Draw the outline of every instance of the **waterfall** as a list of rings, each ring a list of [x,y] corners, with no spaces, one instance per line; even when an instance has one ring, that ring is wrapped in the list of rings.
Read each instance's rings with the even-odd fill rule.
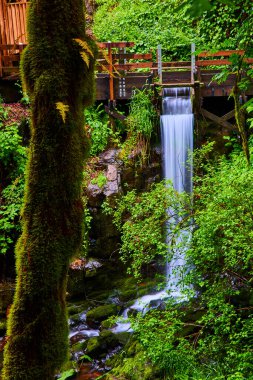
[[[191,158],[189,154],[193,149],[193,119],[192,106],[190,96],[190,88],[165,88],[163,92],[162,114],[160,122],[161,126],[161,139],[163,158],[163,164],[164,178],[171,181],[174,187],[179,193],[185,191],[191,194],[192,190],[192,167]],[[184,267],[185,262],[183,253],[176,252],[172,260],[166,264],[167,288],[173,296],[177,297],[180,293],[177,284],[179,280],[180,272],[180,268]],[[179,241],[183,239],[187,242],[187,232],[182,231]]]
[[[191,193],[192,189],[192,166],[189,153],[193,150],[193,119],[192,106],[190,96],[190,88],[168,88],[163,90],[163,114],[161,117],[161,140],[163,156],[163,162],[164,178],[170,180],[177,191],[181,192],[185,191]],[[125,310],[122,316],[122,322],[117,323],[115,327],[111,329],[114,333],[126,331],[132,331],[131,325],[127,320],[128,310],[136,310],[143,313],[150,309],[151,303],[168,298],[168,293],[178,301],[186,298],[181,293],[177,284],[179,280],[180,273],[177,269],[185,266],[184,254],[177,251],[172,260],[166,264],[166,270],[167,284],[164,290],[154,294],[149,294],[137,299],[134,304]],[[182,231],[178,240],[185,242],[190,240],[189,232]]]

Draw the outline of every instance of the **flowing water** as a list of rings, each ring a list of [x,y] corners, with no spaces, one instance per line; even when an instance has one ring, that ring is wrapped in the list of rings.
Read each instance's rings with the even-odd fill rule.
[[[160,121],[161,127],[161,141],[163,157],[163,164],[164,178],[171,181],[174,187],[179,193],[185,191],[191,194],[192,190],[192,172],[191,153],[193,149],[193,124],[194,120],[190,95],[190,88],[168,88],[163,90],[162,116]],[[145,312],[150,308],[150,304],[156,301],[164,299],[169,295],[175,298],[182,297],[178,284],[180,280],[180,269],[184,268],[185,262],[183,252],[176,252],[172,260],[166,264],[166,273],[167,285],[163,291],[153,294],[146,295],[136,300],[132,306],[124,311],[123,318],[126,319],[129,309]],[[129,331],[131,328],[129,323],[119,323],[112,331],[116,332]],[[183,231],[178,239],[185,242],[189,240],[189,232]]]
[[[193,149],[193,126],[194,120],[192,111],[192,107],[190,95],[190,88],[166,88],[163,93],[163,114],[161,117],[161,138],[163,157],[163,162],[164,178],[171,181],[175,189],[180,193],[185,192],[192,193],[192,162],[191,153]],[[180,279],[180,269],[184,269],[185,263],[184,254],[181,252],[175,252],[173,259],[166,264],[167,288],[174,297],[180,296],[180,291],[178,288],[178,283]],[[178,239],[177,243],[184,242],[186,245],[190,238],[188,231],[182,231]]]

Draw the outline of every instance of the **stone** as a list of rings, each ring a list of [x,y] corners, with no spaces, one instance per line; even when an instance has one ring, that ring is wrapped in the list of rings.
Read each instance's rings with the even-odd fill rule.
[[[110,181],[117,181],[118,179],[118,170],[116,165],[109,164],[107,168],[107,171],[106,176],[109,182]]]
[[[101,321],[102,321],[109,318],[108,317],[115,315],[117,315],[120,309],[117,305],[113,304],[106,304],[108,305],[99,306],[88,311],[87,313],[86,320],[88,325],[92,327],[99,325]]]

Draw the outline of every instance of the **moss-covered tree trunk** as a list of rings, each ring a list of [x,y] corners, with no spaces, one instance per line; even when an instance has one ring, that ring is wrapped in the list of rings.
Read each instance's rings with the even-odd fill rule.
[[[90,61],[89,68],[80,55],[81,46],[74,39],[81,39],[85,48],[87,41],[84,26],[84,9],[82,0],[32,0],[29,7],[28,26],[29,43],[22,60],[23,81],[31,99],[32,109],[32,134],[26,180],[25,200],[22,215],[23,231],[16,248],[17,268],[17,285],[14,300],[8,322],[8,342],[5,349],[3,376],[3,380],[52,380],[55,373],[66,359],[68,351],[68,331],[65,302],[66,280],[70,258],[79,250],[82,242],[83,207],[81,197],[81,187],[83,163],[87,148],[84,132],[83,107],[92,100],[93,88],[93,62],[92,55],[87,49],[82,51]]]

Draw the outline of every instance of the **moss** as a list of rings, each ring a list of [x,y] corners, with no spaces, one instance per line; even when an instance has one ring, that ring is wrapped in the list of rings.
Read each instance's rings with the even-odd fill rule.
[[[100,343],[98,337],[94,337],[90,338],[87,345],[86,352],[87,354],[95,356],[99,354],[101,351]]]
[[[121,302],[125,302],[135,299],[137,295],[137,289],[135,288],[134,288],[127,290],[123,291],[119,294],[119,298]]]
[[[92,357],[97,358],[98,356],[100,357],[104,357],[108,352],[110,350],[118,346],[119,342],[115,334],[108,330],[105,330],[101,332],[100,336],[96,337],[93,337],[89,339],[87,344],[86,353]]]
[[[95,308],[88,311],[87,314],[86,319],[88,324],[93,324],[93,323],[97,324],[111,316],[116,315],[117,315],[119,311],[119,307],[117,305],[113,304],[109,304],[107,305],[99,306]]]
[[[4,336],[6,332],[6,320],[4,319],[2,320],[0,320],[0,337]]]
[[[110,319],[111,318],[107,319],[101,322],[100,328],[103,329],[109,329],[113,327],[115,323]]]
[[[22,57],[22,77],[24,86],[31,100],[32,116],[31,139],[26,177],[25,196],[22,214],[22,234],[16,246],[17,285],[8,323],[7,332],[9,339],[5,347],[4,359],[3,380],[53,380],[55,374],[67,357],[68,351],[68,329],[65,298],[66,290],[66,280],[70,258],[76,255],[80,249],[83,237],[83,208],[81,194],[82,175],[84,159],[88,151],[88,144],[84,132],[83,106],[91,102],[93,95],[93,62],[92,58],[88,69],[80,54],[81,47],[72,39],[77,38],[88,42],[84,28],[85,20],[82,0],[32,0],[29,5],[28,28],[28,45]],[[65,122],[56,107],[56,102],[68,106]]]
[[[115,378],[115,377],[123,380],[140,380],[138,379],[147,380],[153,380],[161,378],[158,373],[156,369],[147,359],[141,345],[135,340],[131,339],[126,345],[121,353],[115,355],[112,359],[107,361],[106,364],[112,366],[113,368],[112,372],[106,377],[107,380],[111,380]]]

